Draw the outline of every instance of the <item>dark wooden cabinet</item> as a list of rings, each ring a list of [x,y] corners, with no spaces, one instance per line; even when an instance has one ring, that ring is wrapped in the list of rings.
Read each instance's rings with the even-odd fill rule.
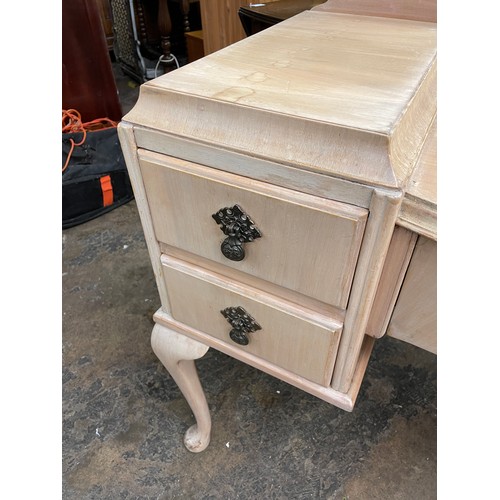
[[[81,113],[82,121],[88,121],[98,118],[107,117],[118,122],[121,118],[122,113],[110,59],[108,47],[97,4],[94,0],[62,0],[62,109],[75,108]]]
[[[271,2],[251,3],[240,7],[238,14],[246,34],[248,36],[252,35],[282,21],[323,3],[326,0],[280,0]]]
[[[108,48],[108,51],[112,51],[113,49],[114,38],[112,13],[111,9],[110,0],[95,0],[97,5],[102,25],[105,35]]]

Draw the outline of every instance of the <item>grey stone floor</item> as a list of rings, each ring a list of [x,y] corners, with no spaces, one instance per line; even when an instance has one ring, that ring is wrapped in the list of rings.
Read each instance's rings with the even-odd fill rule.
[[[191,454],[182,444],[183,433],[193,422],[192,413],[171,378],[152,352],[149,339],[153,324],[151,316],[160,305],[134,200],[101,217],[63,232],[63,499],[73,499],[345,499],[432,499],[436,497],[436,356],[388,337],[377,342],[353,413],[347,413],[212,349],[197,364],[213,419],[212,443],[202,454]]]

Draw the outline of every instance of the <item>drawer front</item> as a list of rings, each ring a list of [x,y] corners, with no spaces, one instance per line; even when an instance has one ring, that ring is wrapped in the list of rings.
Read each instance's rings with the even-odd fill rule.
[[[170,313],[174,319],[191,327],[272,363],[279,367],[326,387],[330,382],[343,323],[339,321],[277,298],[265,292],[233,282],[222,276],[168,256],[162,255],[162,267],[169,295]],[[242,337],[249,341],[245,346],[240,343]],[[243,320],[243,328],[236,323]],[[230,324],[231,317],[237,321]],[[223,315],[222,310],[229,318]]]
[[[140,151],[139,156],[143,179],[157,239],[161,242],[206,258],[343,309],[347,302],[367,216],[367,210],[349,205],[304,194],[151,152]],[[235,261],[223,254],[221,245],[231,239],[221,229],[214,217],[225,208],[231,208],[239,206],[252,221],[260,234],[248,226],[240,231],[242,235],[246,230],[253,240],[241,244],[245,254],[243,260]],[[227,226],[229,234],[232,227]]]

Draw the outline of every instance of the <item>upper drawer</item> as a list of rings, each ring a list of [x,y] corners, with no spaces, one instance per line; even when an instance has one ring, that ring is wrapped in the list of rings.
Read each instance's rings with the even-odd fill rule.
[[[161,242],[190,252],[341,308],[346,306],[368,212],[361,208],[316,197],[152,152],[139,150],[139,157],[142,175],[157,239]],[[245,255],[241,261],[231,260],[222,253],[221,245],[227,238],[213,216],[225,208],[233,208],[236,204],[241,208],[259,230],[260,237],[242,244]],[[237,234],[244,234],[244,228]]]

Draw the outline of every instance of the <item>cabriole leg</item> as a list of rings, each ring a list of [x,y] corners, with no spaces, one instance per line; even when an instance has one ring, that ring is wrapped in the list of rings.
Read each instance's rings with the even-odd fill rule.
[[[210,441],[211,421],[207,402],[199,380],[194,360],[203,357],[208,350],[207,346],[156,323],[153,329],[151,341],[153,350],[172,377],[186,399],[196,419],[196,424],[189,428],[184,437],[184,444],[190,452],[201,452],[207,447]]]

